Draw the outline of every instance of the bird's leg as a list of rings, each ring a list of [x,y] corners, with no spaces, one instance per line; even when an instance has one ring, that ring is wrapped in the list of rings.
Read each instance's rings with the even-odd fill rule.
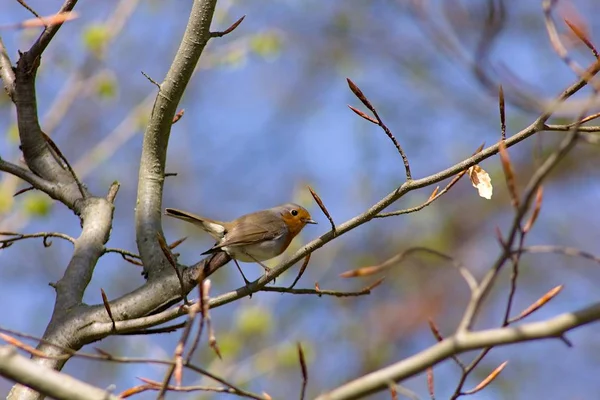
[[[236,259],[233,259],[234,262],[238,270],[242,276],[247,287],[250,285],[250,281],[248,281],[243,272]]]
[[[247,256],[251,258],[261,266],[265,271],[265,276],[269,276],[267,275],[271,272],[271,268],[268,267],[260,261],[251,255],[247,253],[245,253]],[[274,284],[276,282],[276,278],[274,278],[273,281]]]

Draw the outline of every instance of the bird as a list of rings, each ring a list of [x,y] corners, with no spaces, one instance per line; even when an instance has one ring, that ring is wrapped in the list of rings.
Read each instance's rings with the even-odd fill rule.
[[[262,263],[283,253],[297,234],[308,224],[318,224],[312,218],[309,212],[303,207],[294,203],[287,203],[272,208],[247,214],[228,222],[210,219],[188,212],[173,208],[165,208],[165,215],[191,223],[210,234],[216,241],[214,246],[202,253],[202,255],[213,254],[219,252],[225,252],[233,259],[245,282],[249,284],[237,261],[259,263],[264,269],[266,274],[270,273],[270,269]]]

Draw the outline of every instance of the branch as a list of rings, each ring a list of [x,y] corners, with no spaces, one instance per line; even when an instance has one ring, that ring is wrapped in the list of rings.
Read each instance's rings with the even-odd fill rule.
[[[66,185],[63,189],[67,207],[74,209],[74,204],[80,195],[77,185],[77,181],[68,170],[63,167],[57,156],[52,150],[50,145],[45,139],[46,135],[41,130],[38,119],[35,80],[37,69],[40,64],[40,56],[60,27],[63,23],[54,23],[46,28],[28,52],[24,53],[17,62],[13,100],[17,110],[17,121],[22,151],[28,167],[37,175],[48,180]],[[71,11],[78,0],[66,0],[59,12]]]
[[[543,339],[559,338],[567,332],[573,329],[590,323],[600,319],[600,302],[571,313],[565,313],[553,318],[544,321],[527,324],[516,327],[509,327],[485,330],[476,332],[467,332],[447,338],[423,351],[399,362],[356,379],[320,396],[315,400],[343,400],[358,399],[380,391],[387,390],[389,382],[401,381],[425,371],[429,367],[447,359],[454,355],[477,349]]]
[[[43,238],[43,243],[44,247],[50,247],[53,243],[47,239],[53,237],[60,238],[68,241],[73,244],[75,243],[75,239],[65,234],[57,232],[41,232],[30,234],[21,234],[14,232],[0,232],[0,236],[13,236],[7,239],[0,239],[0,249],[10,247],[14,242],[27,239],[34,238]]]
[[[65,192],[56,184],[46,180],[26,169],[11,163],[0,158],[0,170],[11,174],[25,181],[30,184],[35,188],[47,194],[52,198],[66,204],[71,201],[70,197],[65,196]]]
[[[566,137],[562,141],[556,151],[552,153],[536,171],[532,177],[525,191],[525,198],[517,209],[510,232],[506,241],[504,250],[493,266],[483,279],[477,291],[474,292],[463,317],[459,325],[459,331],[463,331],[469,329],[473,323],[481,306],[493,284],[501,267],[511,256],[511,247],[520,229],[520,223],[528,210],[531,203],[541,183],[545,178],[571,149],[576,144],[578,136],[576,126],[573,131]]]
[[[157,234],[162,235],[161,218],[162,196],[167,148],[172,123],[180,100],[206,44],[211,37],[210,26],[217,0],[194,1],[186,29],[177,53],[156,98],[150,121],[145,131],[140,166],[136,213],[136,239],[140,255],[144,265],[144,271],[152,279],[171,269],[165,255],[155,244]]]
[[[6,378],[27,386],[45,395],[56,399],[81,400],[116,400],[119,398],[106,391],[83,382],[72,377],[66,374],[61,373],[40,365],[17,353],[14,347],[6,345],[7,346],[0,346],[0,375]]]
[[[0,79],[2,79],[4,88],[8,96],[12,99],[14,94],[15,80],[15,75],[13,70],[12,63],[3,42],[0,36]]]
[[[273,292],[293,294],[308,295],[317,295],[320,297],[324,295],[338,297],[356,297],[370,294],[372,289],[378,286],[383,282],[383,278],[370,285],[359,291],[349,292],[341,291],[337,291],[318,289],[294,289],[286,287],[265,286],[259,291],[266,292]]]
[[[49,26],[43,31],[36,41],[32,46],[29,51],[22,55],[27,58],[28,64],[33,64],[36,59],[39,58],[50,42],[54,36],[58,31],[62,25],[62,23],[57,23]],[[63,13],[71,11],[75,6],[78,0],[66,0],[58,13]]]
[[[173,308],[168,307],[182,300],[181,296],[182,290],[180,281],[176,274],[169,274],[158,280],[149,280],[141,287],[109,303],[115,320],[116,331],[113,331],[112,323],[107,317],[104,305],[99,304],[89,307],[85,318],[86,322],[84,327],[77,333],[84,338],[86,345],[116,332],[119,334],[133,332],[165,323],[188,313],[188,307],[192,307],[196,303],[192,302],[187,306],[183,305]],[[182,270],[182,279],[185,292],[188,293],[198,285],[198,277],[206,278],[231,260],[223,251],[204,259],[194,266]]]

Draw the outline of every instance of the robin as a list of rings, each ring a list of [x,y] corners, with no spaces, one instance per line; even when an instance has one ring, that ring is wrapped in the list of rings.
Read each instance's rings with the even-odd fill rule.
[[[208,233],[217,241],[213,247],[202,253],[204,255],[222,251],[226,253],[233,259],[245,282],[249,284],[236,260],[247,262],[257,262],[265,269],[265,273],[269,273],[270,269],[261,262],[278,256],[285,251],[295,236],[308,224],[317,224],[306,209],[294,203],[288,203],[276,207],[244,215],[230,222],[217,221],[173,208],[165,208],[165,215],[192,223]]]

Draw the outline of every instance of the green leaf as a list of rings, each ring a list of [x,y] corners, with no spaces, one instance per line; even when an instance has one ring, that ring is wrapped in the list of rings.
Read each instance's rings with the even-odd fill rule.
[[[117,91],[117,83],[114,77],[111,73],[107,72],[102,74],[96,81],[96,88],[95,86],[97,96],[101,99],[106,100],[112,99],[116,97]]]
[[[255,35],[251,40],[250,45],[251,49],[256,53],[261,56],[266,57],[272,57],[276,55],[280,52],[282,44],[281,38],[277,33],[273,32],[266,32]]]
[[[25,212],[33,216],[47,216],[51,210],[52,206],[52,201],[47,195],[40,193],[31,193],[24,201],[23,205]]]
[[[227,358],[232,359],[236,358],[239,354],[242,349],[243,342],[237,335],[226,333],[219,333],[217,338],[218,344],[222,354],[226,355]]]
[[[7,138],[10,144],[11,143],[19,143],[19,133],[18,128],[16,123],[12,123],[8,128],[7,131]]]
[[[242,335],[251,336],[262,336],[269,333],[273,326],[273,320],[272,315],[269,310],[259,306],[251,306],[241,310],[237,316],[235,323],[237,328]]]
[[[83,39],[84,45],[89,51],[99,57],[101,55],[107,41],[110,36],[110,34],[104,25],[98,24],[92,24],[86,28],[82,35]]]
[[[1,190],[0,193],[0,215],[1,215],[7,212],[11,209],[14,202],[14,198],[13,197],[9,192],[5,190]]]

